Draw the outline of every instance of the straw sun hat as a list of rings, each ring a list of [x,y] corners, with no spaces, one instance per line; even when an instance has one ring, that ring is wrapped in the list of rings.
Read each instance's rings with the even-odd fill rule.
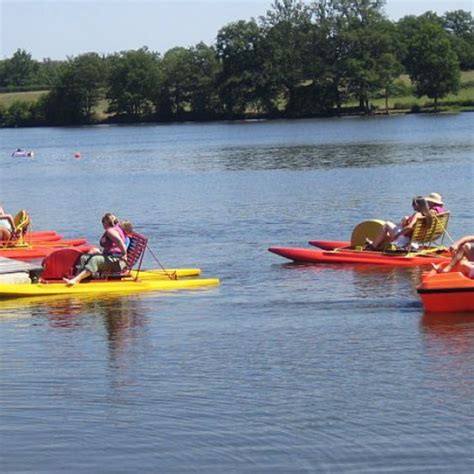
[[[432,192],[434,193],[430,193],[427,197],[426,195],[425,200],[432,203],[441,205],[443,204],[442,197],[439,193]]]

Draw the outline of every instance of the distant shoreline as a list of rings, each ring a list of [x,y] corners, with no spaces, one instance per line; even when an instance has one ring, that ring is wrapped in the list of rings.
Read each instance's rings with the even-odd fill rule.
[[[409,110],[396,110],[390,109],[388,114],[384,111],[377,110],[370,114],[354,111],[348,112],[343,110],[339,113],[327,114],[311,114],[298,116],[281,114],[247,114],[240,116],[227,117],[223,116],[219,117],[198,118],[184,117],[186,116],[171,119],[141,118],[140,120],[122,119],[119,117],[113,117],[88,123],[70,125],[50,124],[39,124],[7,126],[0,127],[0,129],[31,128],[65,128],[88,127],[108,125],[138,125],[200,123],[236,123],[240,122],[290,120],[321,119],[348,118],[352,117],[369,118],[379,118],[406,115],[419,115],[434,114],[438,115],[449,114],[455,114],[469,112],[474,112],[474,107],[464,107],[462,108],[443,108],[436,111],[432,110],[422,110],[414,112]]]

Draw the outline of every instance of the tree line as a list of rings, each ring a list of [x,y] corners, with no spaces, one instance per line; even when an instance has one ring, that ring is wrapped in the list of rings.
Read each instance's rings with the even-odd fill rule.
[[[189,48],[174,47],[162,55],[145,47],[104,56],[93,52],[71,57],[64,61],[35,61],[27,51],[17,50],[11,57],[0,62],[0,91],[48,90],[35,103],[15,102],[8,108],[0,108],[0,126],[87,124],[97,122],[95,111],[101,100],[107,101],[108,120],[116,122],[228,119],[250,116],[291,117],[338,114],[349,101],[355,101],[359,112],[369,113],[372,99],[397,95],[406,86],[398,79],[402,73],[408,74],[418,97],[426,95],[434,101],[435,108],[440,98],[460,88],[460,70],[474,69],[474,22],[470,12],[457,9],[440,16],[430,11],[418,16],[406,16],[395,22],[387,19],[383,12],[384,0],[317,0],[310,3],[299,0],[275,0],[265,16],[229,23],[218,31],[215,44],[207,45],[202,42]]]

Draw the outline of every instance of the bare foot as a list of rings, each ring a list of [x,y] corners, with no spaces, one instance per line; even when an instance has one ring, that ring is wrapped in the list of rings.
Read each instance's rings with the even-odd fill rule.
[[[434,270],[438,273],[448,273],[450,270],[447,269],[447,267],[445,267],[440,264],[431,264]]]
[[[73,279],[69,280],[71,279],[63,278],[64,283],[65,281],[66,286],[74,286],[76,283]]]

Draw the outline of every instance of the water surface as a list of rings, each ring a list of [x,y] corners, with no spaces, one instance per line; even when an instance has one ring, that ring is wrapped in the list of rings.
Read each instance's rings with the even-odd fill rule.
[[[420,270],[353,266],[295,266],[266,251],[270,245],[305,246],[308,239],[323,238],[346,239],[359,221],[376,217],[397,220],[409,212],[412,195],[441,192],[453,214],[449,229],[453,239],[472,232],[474,118],[473,114],[233,123],[0,130],[0,203],[9,210],[29,209],[35,230],[54,229],[69,237],[84,236],[94,243],[99,238],[101,215],[109,210],[133,221],[137,230],[149,236],[151,245],[165,266],[200,266],[204,275],[221,277],[222,286],[215,289],[106,298],[52,298],[42,301],[0,302],[0,417],[0,465],[3,472],[283,472],[471,472],[473,459],[474,315],[425,315],[415,292]],[[35,150],[35,159],[13,159],[8,155],[18,147]],[[149,256],[146,266],[157,266]]]

